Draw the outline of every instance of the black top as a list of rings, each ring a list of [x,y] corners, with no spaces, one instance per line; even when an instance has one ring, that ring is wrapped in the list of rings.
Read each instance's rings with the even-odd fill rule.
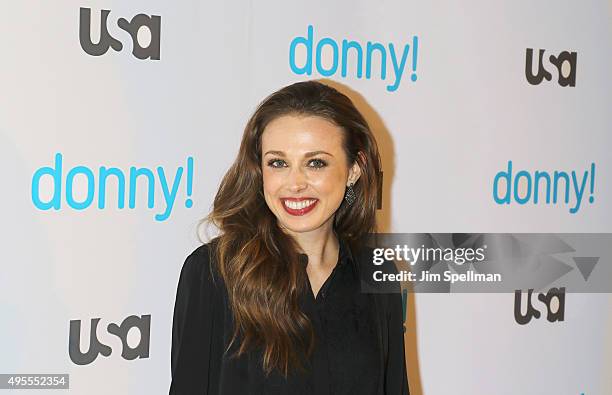
[[[311,290],[303,295],[301,302],[302,309],[312,322],[316,336],[314,351],[307,363],[306,372],[290,374],[286,379],[276,371],[266,377],[261,366],[261,352],[253,351],[236,358],[223,354],[233,333],[233,321],[226,288],[216,271],[213,280],[210,250],[214,242],[200,246],[187,257],[180,273],[173,319],[171,361],[172,382],[170,388],[170,395],[349,395],[409,395],[405,365],[401,293],[362,293],[360,286],[360,276],[371,271],[372,265],[365,255],[354,255],[346,243],[341,240],[338,262],[315,298]],[[307,256],[303,254],[303,260],[307,262]],[[233,345],[230,354],[236,349]]]

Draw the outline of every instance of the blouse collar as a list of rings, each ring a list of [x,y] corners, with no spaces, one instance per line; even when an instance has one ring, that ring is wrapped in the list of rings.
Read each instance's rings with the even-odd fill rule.
[[[353,253],[348,243],[343,239],[339,237],[339,255],[338,266],[342,267],[346,265],[350,265],[352,271],[355,276],[358,276],[358,264],[354,257]],[[300,261],[306,266],[308,262],[308,258],[307,254],[300,253],[299,256]]]

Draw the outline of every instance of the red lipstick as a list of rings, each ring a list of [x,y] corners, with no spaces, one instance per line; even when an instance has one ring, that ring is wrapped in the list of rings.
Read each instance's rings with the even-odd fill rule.
[[[280,198],[284,210],[291,215],[298,216],[302,216],[313,210],[318,203],[318,199],[310,198]],[[293,208],[296,206],[293,203],[305,202],[303,201],[314,201],[309,205],[305,207],[301,208]],[[294,207],[290,207],[284,202],[290,202]]]

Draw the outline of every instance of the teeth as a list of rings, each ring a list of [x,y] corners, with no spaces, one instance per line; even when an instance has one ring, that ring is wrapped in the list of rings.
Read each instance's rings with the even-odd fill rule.
[[[284,204],[288,207],[292,209],[297,210],[302,209],[311,205],[316,201],[313,198],[312,200],[308,200],[296,202],[287,200],[284,200]]]

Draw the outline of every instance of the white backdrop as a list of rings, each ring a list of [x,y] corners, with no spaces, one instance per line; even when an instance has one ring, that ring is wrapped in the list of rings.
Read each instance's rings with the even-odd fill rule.
[[[0,176],[2,192],[0,303],[0,373],[69,373],[72,394],[159,394],[168,392],[170,377],[170,343],[173,306],[179,271],[186,255],[198,245],[195,223],[209,211],[220,179],[234,159],[244,125],[260,99],[290,82],[323,77],[350,96],[371,122],[383,155],[384,189],[381,230],[395,232],[612,232],[611,145],[611,10],[609,2],[493,2],[311,1],[307,2],[85,1],[27,1],[7,3],[0,14]],[[514,294],[418,294],[408,300],[407,340],[411,390],[417,394],[612,394],[612,296],[608,294],[567,294],[564,322],[548,322],[544,317],[521,326],[514,321]],[[538,202],[498,204],[492,196],[495,174],[506,170],[510,160],[514,171],[576,172],[578,179],[588,170],[581,206],[574,214],[575,193],[547,205],[542,194]],[[129,360],[122,357],[122,341],[105,329],[131,316],[150,316],[148,356]],[[91,43],[100,41],[101,10],[108,10],[107,30],[124,48],[97,56],[88,54],[79,40],[80,7],[91,9]],[[100,318],[96,337],[113,352],[84,365],[75,364],[69,354],[70,320],[81,320],[80,351],[90,348],[90,319]],[[118,25],[119,17],[131,21],[138,14],[159,16],[159,36],[144,26],[136,33],[141,47],[159,41],[159,59],[140,59],[132,54],[132,36]],[[291,69],[291,41],[306,36],[311,25],[313,74],[300,76]],[[526,80],[526,49],[534,50],[533,74],[537,73],[538,50],[545,49],[543,65],[552,77],[534,86]],[[557,69],[548,58],[575,51],[576,63],[564,62],[561,77],[575,76],[574,86],[560,86]],[[363,48],[361,79],[355,49],[350,49],[343,77],[342,40],[353,41]],[[381,52],[372,52],[370,78],[366,78],[367,42],[385,47],[385,80],[381,76]],[[101,167],[118,169],[107,179],[105,208],[99,207]],[[299,69],[308,62],[307,45],[297,44],[294,60]],[[407,53],[400,85],[390,92],[396,73],[405,49]],[[141,339],[138,330],[129,331],[126,340],[134,348]],[[329,77],[324,71],[334,67],[333,41],[338,47],[338,67]],[[130,167],[147,174],[130,184]],[[525,178],[517,184],[519,199],[528,192]],[[188,186],[188,158],[193,158],[192,191]],[[125,176],[125,190],[120,189],[116,174]],[[48,167],[46,175],[36,178],[37,170]],[[317,44],[327,37],[321,51],[317,58]],[[45,206],[55,195],[56,208]],[[417,56],[413,55],[415,36],[418,42]],[[61,156],[61,174],[55,158]],[[126,198],[121,206],[118,191]]]

